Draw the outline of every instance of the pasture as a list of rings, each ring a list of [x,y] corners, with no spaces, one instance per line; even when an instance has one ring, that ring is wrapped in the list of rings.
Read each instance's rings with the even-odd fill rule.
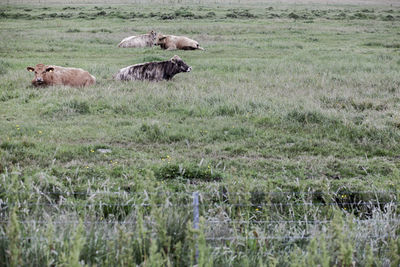
[[[277,2],[224,4],[198,2],[188,5],[169,3],[111,4],[107,3],[73,4],[12,4],[2,0],[0,10],[0,266],[32,265],[37,266],[162,266],[275,266],[398,266],[400,259],[400,219],[398,213],[400,190],[400,8],[387,2],[363,4],[359,2],[330,4]],[[178,54],[193,70],[189,73],[179,73],[171,81],[153,82],[122,82],[113,80],[111,76],[124,67],[143,62],[167,60]],[[31,86],[32,74],[25,69],[39,63],[82,68],[96,76],[97,85],[85,88],[57,86],[37,88]],[[159,48],[118,48],[117,44],[126,37],[151,31],[186,36],[198,41],[205,51],[166,51]],[[192,194],[200,191],[200,229],[192,229]]]

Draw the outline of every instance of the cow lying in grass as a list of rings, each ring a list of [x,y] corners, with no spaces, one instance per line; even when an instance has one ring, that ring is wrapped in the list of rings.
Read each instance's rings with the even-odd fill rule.
[[[35,86],[40,86],[63,85],[75,87],[82,87],[91,85],[95,84],[96,80],[90,73],[82,69],[78,68],[68,68],[57,66],[51,65],[47,66],[43,64],[37,64],[36,67],[27,67],[27,70],[35,74],[32,84]]]
[[[194,50],[198,49],[200,50],[204,50],[204,48],[200,47],[198,42],[189,38],[183,36],[165,35],[159,34],[157,40],[156,45],[158,45],[163,49],[170,50],[174,50],[178,49],[183,50]]]
[[[169,60],[158,62],[151,62],[139,64],[134,65],[123,68],[118,73],[114,75],[114,79],[119,80],[129,81],[134,80],[145,80],[154,81],[169,80],[173,78],[177,74],[183,72],[190,72],[192,68],[185,63],[179,56],[176,55]]]
[[[155,43],[157,38],[157,34],[155,31],[151,31],[150,33],[137,36],[131,36],[124,39],[118,44],[118,47],[125,48],[131,48],[146,47],[150,47],[154,46]]]

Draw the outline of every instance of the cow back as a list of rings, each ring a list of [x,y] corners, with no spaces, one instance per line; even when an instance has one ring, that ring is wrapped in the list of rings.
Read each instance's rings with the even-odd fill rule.
[[[170,61],[152,62],[133,65],[122,69],[113,77],[117,80],[126,80],[124,81],[139,80],[160,81],[165,79],[169,79],[179,72],[175,64]]]

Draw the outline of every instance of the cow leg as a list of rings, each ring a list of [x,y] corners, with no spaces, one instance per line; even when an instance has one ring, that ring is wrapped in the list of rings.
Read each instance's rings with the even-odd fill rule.
[[[190,46],[189,46],[182,47],[182,50],[194,50],[197,48]]]
[[[90,79],[86,79],[86,80],[83,86],[86,87],[91,85],[91,80]]]
[[[175,45],[171,46],[170,46],[166,49],[169,50],[176,50],[177,49]]]

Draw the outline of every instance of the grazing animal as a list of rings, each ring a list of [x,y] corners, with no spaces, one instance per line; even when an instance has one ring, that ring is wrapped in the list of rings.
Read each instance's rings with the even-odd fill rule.
[[[200,47],[198,42],[189,38],[183,36],[165,35],[159,34],[157,40],[156,45],[161,45],[159,46],[163,49],[170,50],[174,50],[178,49],[183,50],[194,50],[198,49],[200,50],[204,50],[204,48]]]
[[[190,72],[192,68],[185,63],[179,56],[176,55],[169,60],[157,62],[151,62],[133,65],[120,69],[118,73],[114,75],[114,79],[119,80],[129,81],[134,80],[145,80],[154,81],[169,80],[173,78],[177,74],[181,72]]]
[[[68,68],[57,66],[51,65],[47,66],[43,64],[37,64],[36,67],[27,67],[27,70],[35,73],[34,79],[32,80],[32,84],[35,86],[65,85],[75,87],[80,87],[87,86],[95,84],[96,80],[90,73],[82,69],[78,68]]]
[[[147,34],[145,34],[137,36],[131,36],[124,39],[118,44],[118,47],[125,48],[131,48],[146,47],[150,47],[154,46],[155,43],[157,38],[157,33],[154,31],[152,31]]]

